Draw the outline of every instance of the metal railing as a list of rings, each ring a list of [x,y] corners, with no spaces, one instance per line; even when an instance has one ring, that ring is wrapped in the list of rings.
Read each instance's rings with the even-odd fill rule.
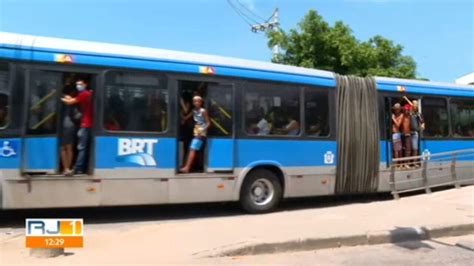
[[[464,149],[466,150],[461,150],[431,154],[423,154],[419,156],[406,157],[393,159],[390,168],[390,181],[391,193],[395,199],[399,199],[399,194],[402,193],[420,190],[424,189],[426,193],[431,193],[431,189],[435,187],[453,185],[458,189],[462,183],[467,183],[470,181],[474,181],[474,149]],[[421,177],[419,178],[396,181],[396,174],[417,174],[421,171]],[[471,175],[466,178],[459,179],[459,173],[461,169],[465,169],[467,168],[471,170]],[[417,181],[421,181],[422,185],[413,186],[408,188],[399,188],[400,184],[408,182],[413,183]],[[430,170],[435,170],[435,169],[446,173],[438,175],[430,175]],[[433,180],[442,179],[449,179],[449,181],[437,182],[433,182]]]

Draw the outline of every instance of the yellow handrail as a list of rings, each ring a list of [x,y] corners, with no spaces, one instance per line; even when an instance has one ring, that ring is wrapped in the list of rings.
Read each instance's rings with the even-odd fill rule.
[[[45,123],[53,117],[56,113],[57,112],[52,112],[39,122],[32,127],[31,129],[35,130],[43,124]]]
[[[212,100],[212,103],[216,105],[217,107],[221,112],[222,113],[229,119],[231,119],[231,115],[223,108],[214,100],[212,98],[211,102]]]
[[[52,91],[41,99],[34,105],[30,108],[30,111],[34,111],[35,109],[39,107],[50,98],[56,94],[56,91],[54,90]]]
[[[212,118],[211,117],[211,122],[218,128],[226,135],[229,135],[229,132],[222,127],[217,121]]]

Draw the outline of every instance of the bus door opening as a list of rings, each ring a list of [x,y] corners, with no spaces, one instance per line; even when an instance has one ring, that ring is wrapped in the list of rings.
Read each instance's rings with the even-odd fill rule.
[[[385,97],[385,126],[387,139],[386,144],[386,151],[387,167],[393,159],[420,155],[422,129],[420,123],[422,122],[416,117],[421,117],[421,101],[419,98],[406,95],[398,97]],[[418,165],[413,162],[408,162],[408,163],[400,165],[401,170],[406,169],[414,168]],[[404,120],[403,117],[408,117],[408,120]]]
[[[180,110],[178,135],[179,137],[179,146],[178,167],[185,165],[188,159],[192,142],[195,137],[194,127],[195,123],[193,117],[193,96],[201,96],[203,100],[203,106],[208,113],[210,125],[206,133],[206,137],[203,144],[192,164],[191,172],[228,172],[233,170],[234,164],[234,144],[233,123],[234,89],[233,84],[229,83],[208,82],[194,81],[179,81],[179,108]]]
[[[23,139],[22,173],[32,175],[73,175],[78,156],[79,132],[84,116],[79,103],[67,105],[60,98],[77,98],[79,92],[75,85],[77,81],[87,84],[86,90],[92,90],[91,85],[94,85],[95,78],[92,74],[53,71],[29,70],[27,78],[26,95],[25,99],[27,108],[26,115],[26,126]],[[83,174],[91,173],[90,163],[91,136],[89,136],[85,158],[85,166]],[[90,104],[94,104],[92,98]]]

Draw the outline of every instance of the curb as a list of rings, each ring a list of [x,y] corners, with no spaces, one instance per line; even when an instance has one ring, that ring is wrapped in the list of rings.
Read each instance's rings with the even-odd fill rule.
[[[294,240],[290,240],[285,242],[271,243],[257,243],[208,255],[207,257],[214,257],[237,256],[266,254],[284,252],[304,251],[333,248],[345,246],[373,245],[411,241],[420,241],[434,238],[465,235],[474,233],[474,223],[466,224],[448,226],[405,227],[398,227],[392,230],[375,231],[364,234],[323,238],[313,238]]]

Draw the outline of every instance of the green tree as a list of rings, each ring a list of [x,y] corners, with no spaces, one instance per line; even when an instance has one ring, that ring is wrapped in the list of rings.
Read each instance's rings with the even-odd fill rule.
[[[270,48],[277,44],[282,48],[282,53],[272,59],[273,62],[310,68],[327,70],[346,75],[369,76],[381,76],[403,78],[416,78],[416,64],[412,57],[403,55],[403,46],[394,43],[390,40],[378,35],[371,38],[367,41],[360,41],[354,36],[350,27],[339,20],[332,27],[316,11],[310,10],[295,30],[291,29],[288,33],[283,30],[268,32],[268,44]]]

